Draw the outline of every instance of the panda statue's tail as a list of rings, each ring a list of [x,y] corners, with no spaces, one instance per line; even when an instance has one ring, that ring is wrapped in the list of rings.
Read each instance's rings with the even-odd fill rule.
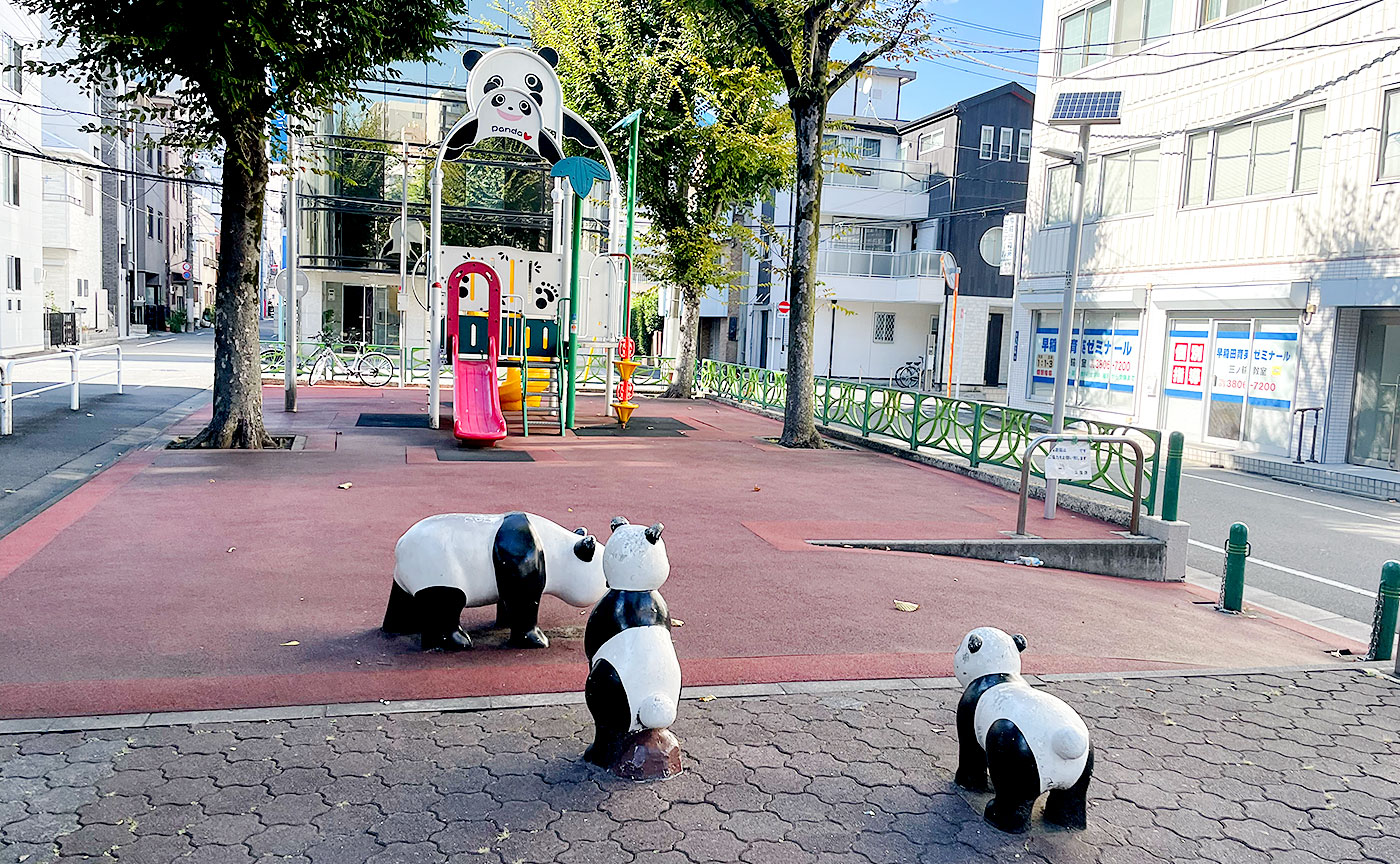
[[[675,721],[677,710],[676,701],[664,694],[653,694],[642,701],[638,708],[637,717],[639,724],[645,729],[659,730],[669,728]]]
[[[1069,760],[1075,760],[1083,756],[1088,749],[1088,740],[1086,735],[1078,728],[1062,727],[1054,733],[1052,740],[1052,747],[1056,755],[1062,759]]]

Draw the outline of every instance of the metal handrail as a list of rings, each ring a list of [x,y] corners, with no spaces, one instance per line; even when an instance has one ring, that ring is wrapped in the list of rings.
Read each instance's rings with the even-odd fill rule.
[[[1297,457],[1293,460],[1294,464],[1303,464],[1302,453],[1303,432],[1308,412],[1313,412],[1312,435],[1309,462],[1317,463],[1316,455],[1317,433],[1320,415],[1324,407],[1307,407],[1295,408],[1292,413],[1300,416],[1299,423]]]
[[[1079,435],[1064,433],[1040,435],[1030,442],[1023,454],[1021,472],[1021,485],[1018,504],[1017,535],[1024,535],[1026,526],[1031,456],[1037,447],[1049,441],[1084,440],[1091,442],[1127,444],[1133,448],[1136,456],[1132,506],[1129,530],[1134,535],[1139,533],[1140,514],[1142,505],[1141,487],[1144,473],[1144,452],[1140,443],[1129,436],[1111,436]]]
[[[121,346],[115,344],[96,348],[82,349],[65,348],[57,354],[45,354],[22,358],[13,358],[0,362],[0,436],[13,434],[13,403],[19,399],[34,397],[62,387],[70,387],[70,410],[77,411],[80,407],[80,385],[111,374],[111,370],[100,372],[87,378],[81,378],[79,372],[81,359],[97,354],[115,352],[117,356],[115,372],[117,394],[124,394],[122,375],[123,353]],[[70,376],[67,382],[62,381],[27,391],[18,395],[13,394],[13,369],[18,366],[55,360],[63,356],[68,356],[70,365]]]

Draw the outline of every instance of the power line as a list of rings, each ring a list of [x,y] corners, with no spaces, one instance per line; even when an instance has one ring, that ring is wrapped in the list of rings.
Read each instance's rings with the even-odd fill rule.
[[[103,164],[99,165],[49,155],[45,153],[16,149],[4,144],[0,144],[0,152],[6,152],[22,157],[55,164],[82,168],[90,170],[143,179],[153,182],[173,183],[222,189],[222,184],[218,182],[161,175],[119,168]]]

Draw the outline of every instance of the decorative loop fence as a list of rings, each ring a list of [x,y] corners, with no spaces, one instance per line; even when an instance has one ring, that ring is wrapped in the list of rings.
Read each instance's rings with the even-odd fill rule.
[[[815,379],[815,418],[821,426],[839,429],[916,452],[933,451],[961,457],[972,467],[991,465],[1020,471],[1024,452],[1034,438],[1051,430],[1051,414],[865,383],[819,377]],[[768,409],[784,408],[787,376],[782,372],[701,359],[697,364],[696,387],[701,394]],[[1085,418],[1066,418],[1065,431],[1070,434],[1131,436],[1141,444],[1145,453],[1143,506],[1153,515],[1161,461],[1162,437],[1160,430]],[[1080,486],[1129,501],[1133,496],[1135,457],[1128,444],[1095,442],[1091,445],[1095,459],[1094,475],[1085,481],[1060,481],[1066,485]],[[1031,473],[1044,479],[1044,452],[1032,456]]]

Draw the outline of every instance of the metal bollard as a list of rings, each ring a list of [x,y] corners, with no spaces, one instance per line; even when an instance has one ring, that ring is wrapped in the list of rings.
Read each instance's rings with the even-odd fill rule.
[[[80,394],[79,390],[80,386],[79,375],[79,355],[77,351],[73,351],[69,353],[70,360],[71,374],[70,410],[77,411],[80,407]]]
[[[1225,566],[1219,602],[1217,607],[1220,611],[1238,613],[1242,608],[1245,567],[1245,560],[1250,554],[1250,545],[1248,541],[1248,528],[1243,522],[1236,522],[1231,526],[1228,539],[1225,545]]]
[[[1374,614],[1372,632],[1369,649],[1366,660],[1390,660],[1392,656],[1396,633],[1397,619],[1397,611],[1400,607],[1400,561],[1390,560],[1383,565]]]
[[[1184,435],[1180,432],[1173,432],[1169,435],[1165,471],[1161,517],[1166,521],[1178,521],[1178,512],[1179,490],[1184,449]]]

